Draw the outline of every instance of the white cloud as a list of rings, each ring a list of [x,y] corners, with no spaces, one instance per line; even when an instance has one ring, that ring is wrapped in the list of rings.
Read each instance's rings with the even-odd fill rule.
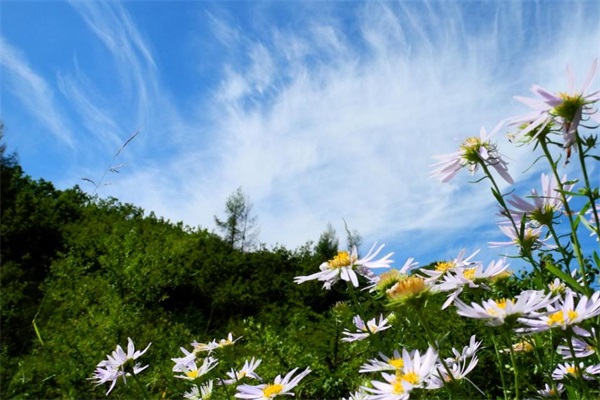
[[[343,218],[369,241],[427,238],[407,245],[407,251],[422,254],[433,244],[441,246],[460,237],[472,237],[473,226],[489,230],[495,220],[493,202],[486,185],[467,185],[468,174],[460,174],[451,184],[443,185],[428,179],[433,154],[453,152],[462,138],[477,134],[482,124],[490,131],[500,119],[528,111],[510,98],[514,94],[524,94],[531,83],[547,84],[552,88],[565,87],[563,71],[566,64],[583,65],[584,72],[598,52],[598,22],[589,16],[590,4],[554,3],[551,10],[533,3],[493,3],[479,13],[470,3],[439,3],[425,4],[402,2],[397,5],[372,3],[354,9],[353,23],[337,21],[334,13],[307,18],[305,29],[287,30],[274,24],[257,36],[247,35],[239,41],[242,29],[208,14],[218,41],[246,56],[241,64],[237,58],[224,62],[221,85],[215,90],[210,108],[203,107],[200,113],[209,113],[210,123],[191,118],[182,128],[190,136],[201,130],[203,135],[192,136],[156,169],[131,170],[116,183],[113,194],[177,221],[213,228],[213,215],[221,213],[227,196],[241,185],[252,199],[261,225],[261,241],[293,247],[318,237],[330,220],[343,236]],[[524,150],[513,149],[499,136],[503,152],[515,160],[510,167],[516,179],[532,160],[521,161]],[[471,239],[482,247],[491,237]],[[151,53],[147,53],[148,69],[152,70]],[[562,16],[570,10],[568,22]],[[141,50],[149,48],[137,42]]]
[[[0,65],[2,66],[3,76],[2,82],[6,84],[14,96],[16,96],[24,106],[35,118],[39,120],[58,138],[72,148],[74,144],[68,121],[65,116],[58,108],[55,104],[55,99],[53,91],[45,79],[30,67],[28,62],[23,54],[17,49],[8,44],[4,38],[0,37]]]

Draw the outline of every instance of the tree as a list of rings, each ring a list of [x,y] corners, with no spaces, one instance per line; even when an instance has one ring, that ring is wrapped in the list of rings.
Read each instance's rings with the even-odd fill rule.
[[[344,225],[347,236],[347,241],[348,249],[352,249],[355,246],[358,250],[363,242],[363,238],[362,237],[357,230],[353,230],[351,231],[347,224],[345,220],[342,221],[344,221]]]
[[[331,223],[328,223],[325,231],[321,234],[318,242],[315,247],[315,253],[320,256],[322,256],[326,260],[332,259],[338,251],[339,241],[337,237],[336,232]]]
[[[253,205],[243,191],[241,186],[235,192],[228,197],[225,206],[225,211],[226,217],[222,220],[215,216],[214,217],[217,228],[222,232],[224,240],[228,242],[232,247],[243,251],[253,248],[255,246],[259,231],[256,225],[257,217],[252,215],[252,209]]]

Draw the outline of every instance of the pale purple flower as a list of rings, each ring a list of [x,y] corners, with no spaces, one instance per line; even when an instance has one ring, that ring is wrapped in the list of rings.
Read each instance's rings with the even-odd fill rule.
[[[303,378],[311,372],[310,367],[293,378],[292,377],[298,369],[297,367],[291,371],[283,378],[279,374],[275,379],[273,384],[261,384],[253,386],[245,384],[237,386],[237,392],[234,396],[241,399],[260,400],[268,400],[280,395],[289,395],[293,396],[295,394],[291,390],[295,388]]]
[[[570,363],[559,364],[552,374],[552,378],[555,380],[563,380],[567,377],[572,377],[577,378],[581,377],[586,380],[594,380],[593,375],[597,375],[600,374],[600,364],[598,365],[585,366],[583,362],[578,363],[580,364]]]
[[[345,329],[342,333],[348,337],[342,338],[342,341],[348,342],[359,341],[364,339],[371,335],[390,328],[392,326],[388,324],[388,320],[381,315],[379,317],[379,321],[377,322],[376,318],[374,318],[365,323],[359,315],[357,315],[352,319],[357,329],[357,332],[351,332]]]
[[[419,273],[423,274],[427,276],[426,281],[427,283],[432,284],[436,282],[439,278],[445,274],[458,268],[465,267],[469,267],[482,264],[478,261],[471,261],[473,257],[479,253],[480,249],[477,250],[467,257],[465,259],[466,249],[461,249],[457,257],[451,261],[439,262],[435,265],[435,269],[420,268]]]
[[[192,381],[204,375],[217,366],[218,360],[212,357],[208,356],[202,360],[202,363],[199,367],[196,361],[194,361],[190,364],[186,365],[182,364],[179,364],[174,367],[174,372],[179,372],[183,374],[174,376],[177,378],[179,378]]]
[[[120,376],[126,384],[126,377],[132,373],[136,375],[148,367],[148,365],[142,367],[140,363],[132,363],[137,359],[143,355],[150,347],[151,343],[143,350],[135,350],[134,344],[131,338],[128,338],[127,354],[119,344],[113,353],[107,356],[107,360],[103,360],[98,364],[93,377],[89,379],[95,380],[97,386],[108,382],[112,382],[107,393],[107,396],[114,387]],[[124,368],[131,361],[131,368]]]
[[[576,294],[571,291],[566,291],[564,299],[547,306],[547,311],[537,317],[529,318],[520,318],[519,321],[527,326],[521,329],[522,332],[539,332],[558,327],[564,330],[568,327],[572,327],[585,320],[600,315],[600,292],[596,291],[590,297],[582,296],[575,306],[575,300]]]
[[[371,394],[367,398],[370,400],[404,400],[409,399],[410,391],[414,388],[412,384],[397,374],[391,374],[383,372],[381,375],[385,382],[383,382],[376,380],[371,381],[372,388],[370,387],[361,387],[362,390]]]
[[[184,393],[183,397],[188,400],[207,400],[212,397],[213,387],[213,380],[209,380],[206,384],[199,387],[195,384],[189,392]]]
[[[403,371],[404,361],[401,354],[398,350],[394,350],[393,357],[389,357],[380,352],[379,355],[382,359],[370,359],[364,364],[360,367],[359,373],[368,373],[386,371]]]
[[[455,357],[446,358],[445,362],[450,371],[450,375],[441,362],[437,362],[436,371],[431,375],[426,388],[431,389],[440,388],[444,386],[445,382],[452,380],[459,380],[463,379],[474,369],[478,362],[478,358],[476,356],[477,351],[481,345],[481,341],[477,342],[475,335],[472,335],[470,339],[469,345],[465,346],[461,352],[454,348],[451,349]]]
[[[467,168],[472,176],[482,164],[488,167],[493,167],[500,176],[510,184],[515,183],[508,172],[507,163],[501,156],[496,145],[489,140],[501,128],[502,122],[496,126],[492,132],[488,135],[482,126],[479,137],[470,137],[464,140],[457,152],[443,155],[437,155],[433,157],[440,161],[431,165],[434,169],[431,173],[430,176],[444,182],[449,182],[462,168]]]
[[[223,383],[227,385],[233,384],[238,382],[244,378],[249,378],[261,380],[261,378],[253,371],[259,366],[262,361],[261,359],[255,360],[254,356],[250,361],[246,360],[242,368],[238,371],[233,369],[227,373],[230,379],[223,380]]]
[[[544,246],[553,247],[545,243],[551,238],[542,238],[542,227],[533,227],[527,224],[524,226],[519,227],[519,231],[515,231],[515,228],[510,224],[500,224],[498,226],[501,232],[510,238],[510,241],[502,242],[488,242],[490,247],[517,246],[518,248],[527,250],[529,251],[538,249]]]
[[[539,310],[550,305],[555,299],[551,297],[552,295],[540,291],[532,290],[525,290],[513,299],[486,300],[481,305],[474,303],[469,306],[459,300],[454,301],[458,314],[470,318],[487,320],[487,324],[491,326],[499,326],[504,324],[507,318],[532,317],[536,317],[540,315]]]
[[[524,214],[531,221],[543,225],[550,225],[556,212],[561,212],[563,207],[563,198],[559,191],[559,186],[555,178],[542,173],[541,177],[542,189],[541,195],[534,189],[531,190],[531,196],[528,197],[532,199],[533,204],[516,195],[512,195],[508,201],[516,210],[509,210],[514,221],[520,221]],[[571,191],[573,184],[567,184],[567,178],[565,174],[561,180],[565,192]],[[568,201],[570,197],[565,198]]]
[[[538,390],[537,393],[541,395],[544,398],[559,398],[560,396],[564,391],[564,385],[560,382],[556,387],[552,387],[547,384],[545,384],[545,388],[541,390]]]
[[[563,93],[553,94],[538,85],[532,85],[531,91],[540,98],[535,99],[518,96],[514,97],[535,110],[524,116],[511,119],[508,124],[515,125],[522,125],[526,123],[526,127],[519,132],[518,136],[522,137],[536,130],[535,139],[549,124],[555,124],[559,126],[563,135],[563,147],[569,150],[576,140],[576,132],[581,121],[590,116],[598,119],[594,104],[600,99],[599,90],[585,94],[593,79],[599,61],[595,58],[587,77],[580,91],[576,91],[573,74],[569,66],[567,72],[569,83],[569,93]]]
[[[337,282],[341,279],[347,282],[351,282],[355,287],[359,287],[358,274],[372,281],[374,273],[370,270],[377,268],[388,268],[393,261],[389,258],[394,254],[390,253],[380,259],[374,260],[384,246],[382,245],[374,251],[376,244],[374,244],[368,253],[364,258],[359,259],[356,246],[353,246],[351,252],[341,251],[331,260],[325,262],[320,265],[320,272],[307,276],[299,276],[294,278],[294,281],[299,284],[312,280],[318,280],[324,282],[323,287],[328,290]]]
[[[451,292],[446,301],[442,306],[442,310],[446,308],[455,301],[458,296],[465,287],[476,288],[480,287],[487,288],[484,281],[498,276],[508,269],[509,264],[505,264],[505,259],[491,262],[485,270],[482,264],[478,264],[468,267],[457,267],[447,272],[443,277],[440,282],[434,286],[434,290],[445,292]]]

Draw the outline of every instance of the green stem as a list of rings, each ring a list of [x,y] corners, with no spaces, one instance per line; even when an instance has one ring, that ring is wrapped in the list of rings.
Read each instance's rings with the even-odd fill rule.
[[[520,222],[518,226],[511,213],[497,184],[484,161],[481,161],[480,164],[483,170],[486,175],[490,180],[493,187],[496,193],[498,194],[497,199],[501,206],[503,210],[504,215],[508,218],[511,223],[516,234],[519,235],[520,233]],[[538,271],[538,264],[533,257],[531,250],[521,246],[521,251],[524,258],[533,266],[534,270]]]
[[[595,203],[596,199],[592,191],[588,176],[587,169],[585,161],[585,156],[581,142],[577,131],[577,135],[578,139],[577,142],[579,157],[580,162],[585,184],[586,189],[586,193],[590,201],[590,205],[593,213],[596,227],[596,231],[600,236],[600,221],[597,208]]]
[[[494,348],[496,356],[496,360],[501,379],[503,389],[504,399],[508,400],[508,392],[505,378],[504,373],[503,366],[495,335],[492,335],[492,341],[494,345]]]
[[[515,399],[518,400],[520,396],[519,372],[517,367],[515,353],[512,344],[512,342],[509,329],[506,332],[507,337],[507,341],[511,362],[513,369],[514,380],[515,392]]]
[[[135,373],[132,373],[131,375],[142,393],[144,399],[148,399],[150,398],[145,387],[144,387]]]
[[[557,164],[553,159],[545,140],[540,140],[541,147],[551,167],[552,172],[559,190],[565,213],[569,221],[571,228],[571,239],[574,251],[579,264],[585,288],[589,288],[587,277],[586,268],[577,233],[576,232],[575,223],[573,218],[573,214],[571,210],[565,193],[564,186],[557,170]],[[570,268],[568,264],[569,260],[565,260],[568,271]]]
[[[440,354],[439,348],[435,339],[433,332],[429,326],[426,319],[421,310],[418,306],[412,308],[414,309],[425,332],[430,346],[435,350],[438,355],[440,362],[446,371],[450,380],[449,382],[444,382],[449,391],[451,396],[455,394],[454,392],[454,388],[456,381],[452,372],[448,366],[444,359]]]

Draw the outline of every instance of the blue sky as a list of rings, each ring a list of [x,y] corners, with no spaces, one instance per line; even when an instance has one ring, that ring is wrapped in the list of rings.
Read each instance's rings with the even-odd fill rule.
[[[472,185],[466,171],[445,185],[429,178],[432,155],[454,152],[462,139],[478,134],[481,125],[490,130],[502,119],[529,112],[513,95],[527,96],[534,82],[555,91],[567,90],[566,65],[571,65],[581,86],[593,59],[600,56],[600,3],[596,1],[461,1],[338,2],[134,1],[120,2],[4,1],[0,3],[1,116],[9,149],[18,153],[21,164],[29,175],[52,181],[59,189],[78,185],[91,193],[95,188],[81,178],[99,181],[119,147],[135,132],[141,132],[119,155],[120,174],[109,174],[97,195],[113,196],[174,221],[214,229],[213,215],[221,215],[226,198],[241,185],[251,198],[260,226],[260,240],[270,245],[278,243],[294,248],[319,237],[330,221],[343,239],[343,218],[364,237],[366,247],[376,241],[386,243],[400,265],[410,256],[422,264],[454,257],[463,246],[470,252],[482,247],[481,260],[494,258],[503,250],[487,248],[487,242],[505,239],[497,228],[494,203],[486,184]],[[517,183],[516,192],[525,196],[539,181],[542,165],[528,169],[534,157],[528,148],[518,148],[505,141],[504,130],[496,138]],[[591,88],[600,87],[598,73]]]

